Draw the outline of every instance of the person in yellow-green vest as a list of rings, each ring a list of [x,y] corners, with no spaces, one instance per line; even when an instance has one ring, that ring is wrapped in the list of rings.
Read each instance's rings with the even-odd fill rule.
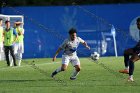
[[[15,30],[16,29],[10,28],[10,21],[8,20],[6,21],[5,22],[6,28],[4,30],[4,34],[3,32],[4,38],[4,50],[7,64],[7,66],[10,66],[9,53],[11,54],[13,60],[14,66],[17,66],[16,61],[16,59],[14,53],[13,45],[14,45],[18,35],[17,34]],[[14,36],[15,34],[16,38],[14,40]]]
[[[0,60],[4,59],[2,58],[3,50],[3,27],[2,26],[3,20],[4,19],[0,18]]]
[[[14,24],[14,28],[18,36],[18,37],[15,42],[14,47],[14,53],[16,58],[18,62],[18,66],[20,66],[21,65],[22,55],[24,52],[24,46],[23,42],[24,36],[24,29],[19,26],[23,23],[19,21],[16,21]],[[13,63],[11,62],[10,66],[12,66]]]

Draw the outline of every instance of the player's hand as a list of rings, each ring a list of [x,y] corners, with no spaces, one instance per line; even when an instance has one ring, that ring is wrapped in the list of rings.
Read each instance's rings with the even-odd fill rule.
[[[85,47],[88,48],[90,51],[90,47],[88,46]]]
[[[56,56],[54,57],[53,57],[52,61],[54,62],[56,60]]]
[[[12,45],[13,46],[17,43],[13,42]]]

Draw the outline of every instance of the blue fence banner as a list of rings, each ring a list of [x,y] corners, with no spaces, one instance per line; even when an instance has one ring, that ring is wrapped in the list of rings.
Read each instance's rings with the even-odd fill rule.
[[[140,4],[106,4],[104,5],[92,5],[74,6],[76,5],[70,6],[54,6],[26,7],[3,7],[1,10],[1,14],[8,15],[24,15],[24,27],[25,31],[24,46],[25,47],[24,58],[38,58],[53,57],[54,54],[57,49],[63,41],[63,40],[69,36],[68,34],[68,30],[73,27],[77,29],[78,35],[82,38],[90,45],[91,49],[90,51],[85,48],[84,46],[80,45],[77,52],[78,52],[78,56],[82,57],[86,57],[90,55],[91,53],[95,51],[99,52],[102,56],[115,56],[115,50],[118,56],[122,56],[123,55],[123,51],[127,48],[133,47],[136,43],[138,40],[138,33],[135,22],[137,17],[139,17],[140,15],[139,8],[140,10]],[[111,30],[113,24],[115,31],[115,39]],[[62,52],[59,56],[60,58],[61,56]],[[116,50],[115,49],[115,43],[116,45]]]

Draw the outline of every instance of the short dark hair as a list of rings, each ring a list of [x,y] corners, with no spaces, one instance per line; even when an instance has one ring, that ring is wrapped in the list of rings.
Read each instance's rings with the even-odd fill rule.
[[[11,21],[7,20],[6,19],[5,24]]]
[[[71,28],[69,31],[69,33],[70,35],[74,33],[78,33],[77,32],[75,28]]]
[[[137,19],[137,23],[140,22],[140,17],[138,18]]]
[[[0,21],[4,19],[0,18]]]

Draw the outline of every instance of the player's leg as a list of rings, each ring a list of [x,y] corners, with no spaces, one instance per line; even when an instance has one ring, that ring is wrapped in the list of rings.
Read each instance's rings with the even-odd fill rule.
[[[51,77],[53,77],[57,74],[62,71],[65,71],[67,69],[67,65],[66,64],[62,64],[61,67],[57,68],[51,75]]]
[[[57,74],[62,71],[65,71],[66,70],[69,63],[69,58],[70,60],[69,56],[63,55],[62,58],[62,63],[61,67],[57,68],[51,75],[51,77],[53,77]]]
[[[22,53],[19,52],[18,55],[18,66],[22,65],[21,64],[22,57]]]
[[[128,74],[129,72],[129,56],[133,54],[134,54],[134,49],[132,48],[128,48],[130,49],[126,49],[124,52],[124,61],[125,69],[119,71],[120,73],[124,73]]]
[[[80,68],[80,61],[78,57],[76,56],[75,55],[74,59],[70,60],[72,61],[72,64],[75,68],[70,78],[71,80],[75,80],[81,69]]]
[[[129,74],[128,81],[134,81],[133,78],[134,66],[134,62],[135,62],[140,59],[139,54],[136,53],[132,55],[129,61]]]
[[[10,65],[11,66],[13,66],[13,59],[10,53],[9,53]],[[9,50],[9,52],[10,52],[10,51]]]
[[[18,46],[18,54],[17,52],[18,65],[19,67],[21,65],[22,57],[23,52],[24,53],[23,43],[19,43]]]
[[[16,60],[18,57],[18,51],[17,53],[18,47],[16,42],[13,46],[14,53]],[[10,65],[11,66],[13,66],[13,56],[12,58],[11,53],[9,53]]]
[[[18,58],[18,43],[15,43],[13,47],[15,57],[18,61],[19,56]],[[12,57],[12,59],[13,59],[13,58]]]
[[[7,66],[10,66],[9,55],[9,47],[5,46],[4,47],[5,56],[6,58]]]
[[[14,50],[13,46],[10,46],[9,49],[10,49],[10,53],[13,59],[14,66],[18,66],[16,64],[16,59],[14,54]]]
[[[70,78],[71,80],[75,80],[80,71],[80,65],[76,65],[74,66],[75,68]]]
[[[3,45],[4,44],[0,43],[0,60],[4,59],[2,58],[3,56],[2,57],[3,53]]]
[[[133,54],[134,53],[133,49],[130,48],[130,49],[125,50],[124,53],[124,64],[126,69],[130,68],[129,67],[129,56]]]

